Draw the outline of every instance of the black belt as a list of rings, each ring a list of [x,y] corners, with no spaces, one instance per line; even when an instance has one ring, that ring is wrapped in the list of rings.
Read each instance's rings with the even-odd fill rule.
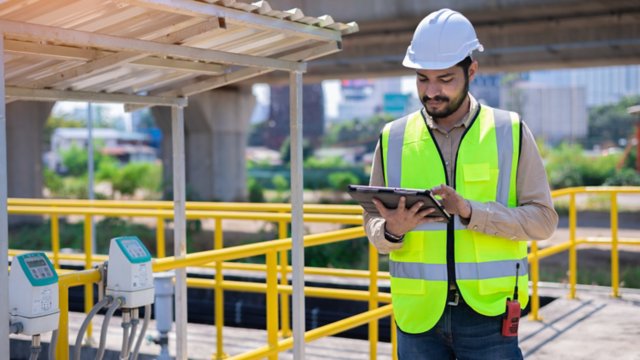
[[[458,290],[459,289],[452,289],[448,291],[447,299],[447,303],[446,304],[450,306],[457,306],[464,301],[463,300],[463,299]]]

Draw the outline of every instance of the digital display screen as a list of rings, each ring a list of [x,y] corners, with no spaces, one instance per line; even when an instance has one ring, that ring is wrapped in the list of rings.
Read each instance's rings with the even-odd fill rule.
[[[35,268],[40,267],[47,266],[47,264],[43,259],[39,258],[34,258],[32,259],[26,259],[26,261],[27,265],[31,268]]]
[[[147,256],[147,254],[138,241],[134,240],[125,240],[121,243],[132,258],[143,258]]]
[[[38,279],[43,279],[52,277],[54,275],[49,265],[44,258],[37,256],[39,257],[28,257],[24,259],[25,263],[27,266],[33,278]]]

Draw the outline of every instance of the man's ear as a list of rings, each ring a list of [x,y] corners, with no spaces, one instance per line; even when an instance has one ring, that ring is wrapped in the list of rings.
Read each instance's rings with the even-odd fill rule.
[[[478,65],[479,67],[477,60],[473,60],[470,66],[469,65],[468,74],[469,82],[472,82],[478,70]]]

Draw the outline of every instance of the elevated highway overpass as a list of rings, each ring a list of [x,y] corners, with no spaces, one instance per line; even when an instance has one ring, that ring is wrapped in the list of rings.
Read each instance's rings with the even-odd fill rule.
[[[631,0],[489,0],[485,1],[445,0],[426,1],[420,0],[350,0],[346,1],[326,0],[269,0],[272,5],[279,8],[299,7],[309,14],[331,14],[336,21],[357,21],[360,31],[343,38],[343,51],[326,58],[310,63],[305,79],[310,82],[328,78],[365,77],[404,75],[412,73],[400,65],[414,30],[420,20],[430,12],[443,7],[460,11],[471,20],[485,49],[484,53],[478,55],[481,72],[525,71],[534,69],[603,66],[640,63],[640,2]],[[282,74],[273,73],[261,80],[277,81]]]

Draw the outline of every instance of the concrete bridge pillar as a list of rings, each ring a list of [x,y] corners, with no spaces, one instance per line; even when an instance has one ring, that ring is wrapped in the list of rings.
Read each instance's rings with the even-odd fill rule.
[[[55,102],[26,101],[16,101],[6,105],[7,121],[7,159],[8,197],[35,198],[41,198],[43,194],[43,160],[42,162],[44,126]]]
[[[189,98],[189,104],[185,109],[185,141],[187,198],[197,200],[235,201],[246,199],[246,181],[245,154],[250,118],[256,101],[249,86],[209,91]],[[172,158],[171,113],[169,108],[155,107],[152,111],[158,127],[163,131],[162,153],[163,169],[163,177],[167,190],[172,181]]]

